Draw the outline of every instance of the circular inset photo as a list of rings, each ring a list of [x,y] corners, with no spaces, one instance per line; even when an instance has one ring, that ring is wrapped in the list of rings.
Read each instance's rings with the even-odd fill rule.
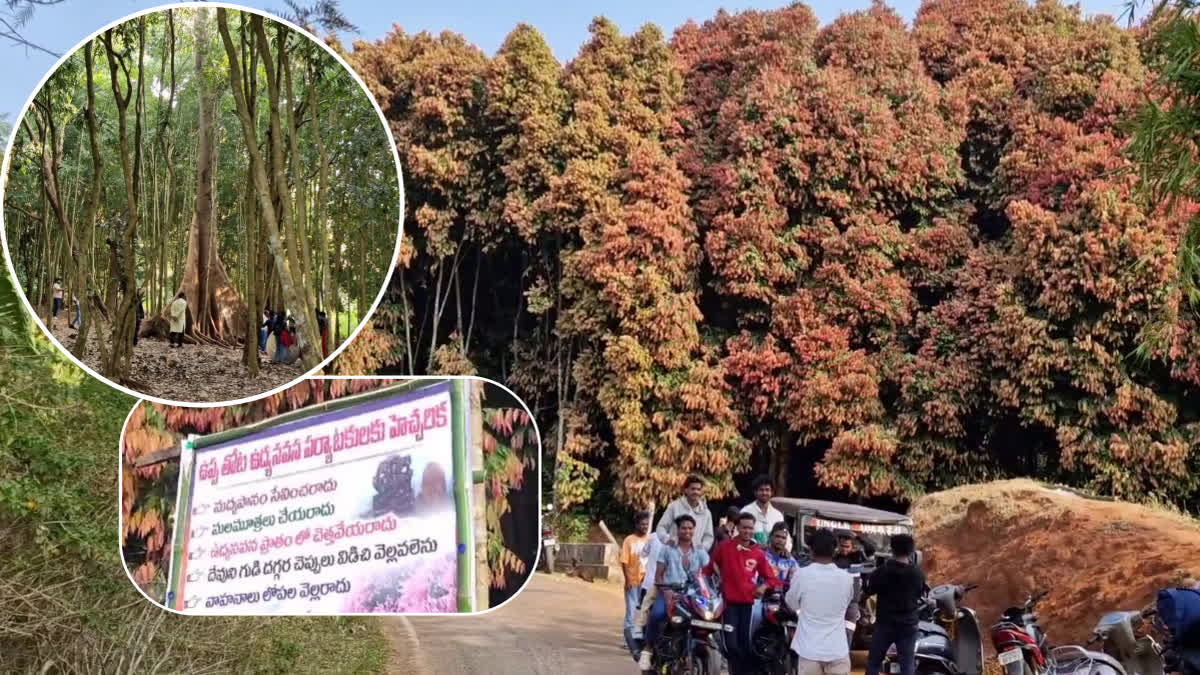
[[[129,579],[151,601],[178,613],[215,615],[470,614],[493,610],[511,599],[529,582],[539,556],[540,438],[530,409],[508,389],[487,379],[466,377],[366,378],[308,378],[279,393],[243,405],[192,408],[140,402],[130,411],[122,435],[120,459],[121,553]]]
[[[324,367],[358,332],[382,295],[398,253],[403,210],[401,170],[392,134],[371,94],[335,50],[298,27],[257,11],[207,3],[189,3],[144,11],[102,29],[69,52],[44,79],[15,122],[4,159],[1,228],[7,262],[27,306],[47,335],[85,370],[122,390],[163,404],[237,403],[277,390]]]

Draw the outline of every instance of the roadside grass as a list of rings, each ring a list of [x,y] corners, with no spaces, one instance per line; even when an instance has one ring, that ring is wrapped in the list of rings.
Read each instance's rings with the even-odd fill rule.
[[[9,316],[0,337],[0,673],[151,675],[157,673],[280,675],[287,673],[383,673],[387,666],[389,644],[376,619],[352,617],[187,617],[167,612],[142,597],[124,571],[118,547],[118,440],[124,419],[136,400],[85,375],[25,324],[14,330]]]

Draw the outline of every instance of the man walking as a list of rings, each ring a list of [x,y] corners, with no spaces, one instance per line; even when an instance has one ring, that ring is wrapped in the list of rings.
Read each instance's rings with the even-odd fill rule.
[[[635,533],[626,537],[623,542],[620,555],[620,561],[625,583],[625,602],[624,637],[631,654],[637,653],[632,633],[634,616],[639,604],[641,587],[645,577],[645,566],[641,556],[650,536],[649,531],[651,518],[649,513],[641,512],[635,516]]]
[[[683,488],[683,495],[670,503],[665,509],[655,532],[663,539],[670,539],[674,536],[675,522],[678,517],[685,514],[692,516],[696,524],[694,538],[695,544],[708,551],[712,546],[714,535],[712,516],[703,498],[703,481],[699,476],[691,475],[685,481]]]
[[[710,562],[702,569],[707,576],[715,569],[720,572],[722,593],[726,603],[725,622],[733,626],[733,632],[728,634],[730,675],[751,675],[757,671],[757,660],[752,650],[751,635],[752,614],[755,600],[762,597],[768,587],[780,587],[780,583],[769,563],[762,548],[754,540],[755,517],[743,512],[738,518],[738,538],[724,541],[713,553]],[[761,575],[766,581],[765,585],[757,583]]]
[[[900,675],[915,675],[915,646],[917,634],[919,604],[925,590],[925,580],[923,572],[913,564],[914,540],[909,534],[896,534],[889,539],[893,558],[888,560],[868,578],[863,589],[864,597],[877,596],[876,619],[865,675],[878,675],[885,655],[890,646],[895,645],[899,657]]]
[[[815,533],[811,542],[812,564],[798,569],[793,573],[785,599],[787,606],[797,612],[797,625],[791,648],[798,656],[798,675],[849,675],[851,667],[849,643],[843,624],[847,608],[853,603],[854,595],[853,577],[833,563],[837,539],[830,530],[822,528]]]

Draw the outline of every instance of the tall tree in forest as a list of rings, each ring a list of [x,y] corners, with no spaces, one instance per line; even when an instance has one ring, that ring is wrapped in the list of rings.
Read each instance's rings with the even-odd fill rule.
[[[75,223],[71,221],[62,183],[62,163],[63,147],[71,112],[62,120],[56,119],[62,107],[59,103],[71,95],[61,91],[62,83],[72,81],[78,73],[70,67],[59,71],[33,101],[32,114],[25,117],[25,128],[30,138],[40,150],[41,180],[45,200],[54,219],[69,257],[69,263],[66,276],[70,279],[68,286],[72,295],[83,296],[87,280],[86,269]],[[78,355],[84,346],[82,340],[77,340],[72,351]],[[37,129],[36,137],[27,121],[32,118]],[[64,303],[69,313],[71,305]]]
[[[199,88],[198,107],[199,112],[195,202],[188,238],[188,250],[182,285],[193,320],[191,335],[198,340],[231,346],[244,325],[247,309],[236,288],[229,279],[216,247],[216,226],[217,214],[215,189],[216,145],[215,114],[222,93],[210,86],[205,62],[211,38],[206,12],[195,13],[194,34],[194,64],[195,82]]]
[[[495,297],[496,307],[512,307],[511,338],[504,332],[508,349],[501,355],[501,373],[505,380],[536,411],[548,408],[554,412],[553,423],[543,425],[543,463],[549,476],[556,474],[556,457],[566,440],[566,416],[571,398],[574,339],[554,329],[562,306],[562,251],[577,244],[574,229],[554,217],[548,205],[550,182],[561,173],[565,159],[558,145],[567,113],[567,96],[562,87],[561,68],[542,35],[534,27],[521,23],[509,34],[492,61],[486,79],[487,100],[483,122],[498,176],[490,184],[493,190],[488,212],[497,214],[497,226],[492,237],[505,241],[488,250],[521,261],[517,274],[509,275],[510,284],[493,286],[497,292],[510,294]]]
[[[280,110],[281,105],[280,64],[285,51],[287,34],[283,26],[279,26],[276,54],[272,53],[261,15],[251,17],[251,27],[266,76],[270,122],[268,141],[273,176],[268,177],[266,163],[259,145],[258,133],[252,118],[242,82],[241,60],[231,38],[225,8],[218,8],[217,13],[219,31],[230,63],[230,82],[247,147],[262,220],[283,292],[284,301],[295,317],[301,359],[306,369],[313,369],[321,362],[320,341],[316,329],[314,315],[307,298],[312,292],[299,286],[299,265],[297,261],[297,240],[289,240],[285,251],[281,233],[293,230],[291,200],[285,176],[282,145],[284,133]]]
[[[85,223],[88,229],[87,252],[90,257],[95,236],[96,222],[101,198],[103,170],[103,159],[99,145],[94,78],[94,52],[98,46],[94,40],[83,46],[85,60],[87,95],[85,113],[92,165],[91,181]],[[91,265],[81,261],[77,264],[78,293],[81,302],[87,304],[88,310],[82,314],[77,336],[72,352],[79,358],[83,357],[92,321],[93,307],[99,306],[100,300],[96,291],[95,282],[91,275]],[[86,272],[86,277],[82,276]]]
[[[592,38],[566,70],[564,84],[574,110],[560,141],[569,158],[562,174],[550,182],[550,205],[556,218],[579,229],[580,249],[564,253],[564,294],[569,305],[559,318],[558,330],[581,341],[581,352],[575,365],[578,396],[567,416],[574,417],[560,455],[578,458],[599,452],[616,480],[616,493],[630,504],[652,504],[673,498],[684,475],[695,472],[710,478],[712,495],[730,491],[733,471],[743,468],[746,455],[723,373],[710,346],[700,341],[697,276],[700,248],[687,200],[687,181],[666,151],[682,83],[672,53],[657,28],[649,25],[627,39],[606,19],[591,25]]]
[[[115,272],[115,286],[118,292],[116,311],[113,315],[111,348],[105,368],[105,375],[120,381],[128,380],[132,352],[138,294],[135,259],[135,240],[140,213],[138,201],[139,195],[142,154],[142,112],[141,99],[144,88],[143,72],[146,16],[140,16],[136,24],[137,66],[136,78],[138,93],[134,102],[135,118],[132,139],[128,127],[127,111],[134,94],[130,73],[130,24],[108,29],[101,35],[109,63],[111,86],[118,113],[119,142],[125,197],[125,213],[119,221],[120,238],[109,238],[107,243],[111,251],[112,268]],[[124,74],[124,87],[120,84]]]

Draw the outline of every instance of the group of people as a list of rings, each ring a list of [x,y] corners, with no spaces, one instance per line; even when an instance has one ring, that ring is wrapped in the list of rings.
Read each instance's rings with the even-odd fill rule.
[[[133,345],[137,345],[142,323],[145,317],[143,290],[139,289],[137,297],[135,328],[132,338]],[[171,318],[171,327],[170,341],[173,346],[176,342],[175,326],[177,322],[175,318],[175,303],[181,303],[179,324],[186,315],[186,302],[181,291],[174,300],[169,314]],[[52,288],[53,294],[52,317],[57,320],[58,312],[63,308],[64,290],[61,284],[61,278],[56,276]],[[71,297],[74,308],[74,316],[68,323],[68,328],[75,329],[80,327],[82,318],[81,303],[77,295],[73,292]],[[179,327],[178,332],[179,346],[182,346],[183,327]]]
[[[297,333],[294,318],[285,310],[272,311],[269,307],[261,314],[259,351],[264,355],[271,354],[271,362],[290,364],[295,362],[299,357]],[[321,345],[323,358],[328,357],[328,320],[325,312],[318,308],[316,312],[317,324],[321,339]]]
[[[716,528],[703,497],[704,481],[692,475],[684,483],[682,496],[669,504],[652,534],[650,513],[639,513],[635,518],[635,532],[623,541],[620,560],[625,580],[625,639],[642,672],[652,668],[652,649],[673,600],[671,591],[658,592],[660,585],[683,585],[692,577],[718,572],[725,606],[723,621],[734,628],[726,637],[730,675],[758,673],[757,658],[752,649],[752,637],[762,620],[762,599],[770,588],[782,590],[787,606],[798,613],[797,628],[791,647],[798,657],[800,675],[848,675],[850,671],[850,644],[862,597],[876,596],[876,621],[868,661],[867,675],[877,675],[889,646],[896,645],[903,675],[914,675],[918,609],[926,585],[922,571],[912,562],[915,545],[911,535],[894,535],[890,541],[892,556],[858,588],[849,567],[871,560],[876,550],[868,538],[849,531],[818,530],[805,548],[811,563],[804,565],[793,555],[791,535],[782,514],[770,504],[775,488],[767,476],[753,481],[754,501],[740,508],[732,506]]]

